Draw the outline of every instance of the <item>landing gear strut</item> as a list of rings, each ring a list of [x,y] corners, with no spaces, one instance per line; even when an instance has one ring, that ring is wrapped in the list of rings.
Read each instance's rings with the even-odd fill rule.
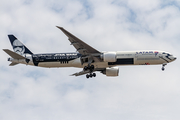
[[[96,77],[96,73],[93,73],[95,67],[93,67],[95,66],[90,64],[94,62],[94,61],[92,56],[89,56],[88,60],[87,58],[88,66],[84,66],[84,71],[87,71],[88,69],[89,74],[86,75],[86,78],[89,78]]]
[[[96,77],[96,73],[92,73],[94,70],[94,65],[87,64],[89,65],[84,67],[84,71],[89,70],[90,72],[90,74],[88,74],[87,73],[86,78],[89,78]]]
[[[162,64],[162,71],[166,70],[165,69],[165,65],[166,67],[167,63],[163,63],[165,64]]]
[[[84,71],[89,70],[90,72],[90,74],[88,74],[87,73],[86,78],[89,78],[96,77],[96,73],[92,73],[94,70],[94,65],[92,65],[88,64],[88,66],[84,66]]]

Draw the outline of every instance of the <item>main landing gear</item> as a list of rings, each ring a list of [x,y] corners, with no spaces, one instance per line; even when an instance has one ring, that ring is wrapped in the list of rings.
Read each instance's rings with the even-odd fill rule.
[[[96,77],[96,73],[89,73],[91,74],[87,74],[86,77],[87,78],[89,78]]]
[[[84,71],[89,70],[90,72],[90,74],[88,74],[87,73],[86,78],[89,78],[96,77],[96,73],[92,73],[94,70],[94,65],[89,65],[84,67]]]
[[[84,71],[89,70],[90,70],[91,73],[94,69],[94,65],[89,66],[91,65],[89,65],[84,67]]]
[[[165,64],[162,64],[162,71],[166,70],[165,69],[165,65],[166,67],[167,63],[163,63]]]

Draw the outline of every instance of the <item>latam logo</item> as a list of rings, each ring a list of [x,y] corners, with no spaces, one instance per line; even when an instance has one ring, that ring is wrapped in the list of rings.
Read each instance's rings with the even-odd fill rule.
[[[156,51],[154,52],[155,54],[155,56],[160,52]]]
[[[136,54],[151,54],[155,53],[156,56],[159,52],[157,51],[153,52],[154,51],[143,51],[141,52],[136,52]]]
[[[136,54],[151,54],[155,52],[152,51],[144,51],[140,52],[136,52]]]

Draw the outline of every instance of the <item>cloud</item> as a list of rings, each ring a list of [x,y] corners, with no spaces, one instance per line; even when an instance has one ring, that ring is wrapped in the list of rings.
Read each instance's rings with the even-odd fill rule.
[[[110,77],[97,73],[97,77],[92,79],[87,80],[85,76],[73,77],[68,75],[81,70],[77,68],[59,68],[49,69],[30,66],[19,65],[9,68],[7,60],[8,55],[1,51],[0,68],[0,120],[7,120],[13,119],[18,120],[30,120],[35,119],[42,120],[55,119],[53,120],[62,119],[72,120],[86,119],[88,120],[93,119],[98,120],[103,119],[113,119],[117,120],[121,119],[128,120],[126,119],[141,120],[148,119],[179,120],[180,97],[179,96],[179,79],[180,63],[178,59],[174,62],[167,65],[165,71],[161,73],[161,66],[119,66],[120,72],[118,77]],[[0,33],[0,49],[7,48],[12,50],[7,34],[13,34],[29,48],[33,53],[70,52],[77,51],[70,44],[67,37],[58,29],[54,26],[62,26],[76,36],[95,48],[100,51],[124,51],[150,49],[169,51],[179,58],[179,33],[180,5],[178,0],[161,0],[153,1],[148,0],[144,1],[140,0],[114,1],[110,0],[100,1],[91,0],[87,1],[78,0],[72,1],[54,0],[46,1],[20,0],[10,1],[1,1],[0,8]]]

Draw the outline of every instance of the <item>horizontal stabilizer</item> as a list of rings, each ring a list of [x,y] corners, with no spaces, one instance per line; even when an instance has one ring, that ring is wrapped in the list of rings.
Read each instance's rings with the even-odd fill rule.
[[[26,58],[12,51],[7,49],[3,49],[8,55],[15,59],[26,59]]]
[[[13,63],[9,64],[9,66],[14,66],[20,63],[11,62]]]

